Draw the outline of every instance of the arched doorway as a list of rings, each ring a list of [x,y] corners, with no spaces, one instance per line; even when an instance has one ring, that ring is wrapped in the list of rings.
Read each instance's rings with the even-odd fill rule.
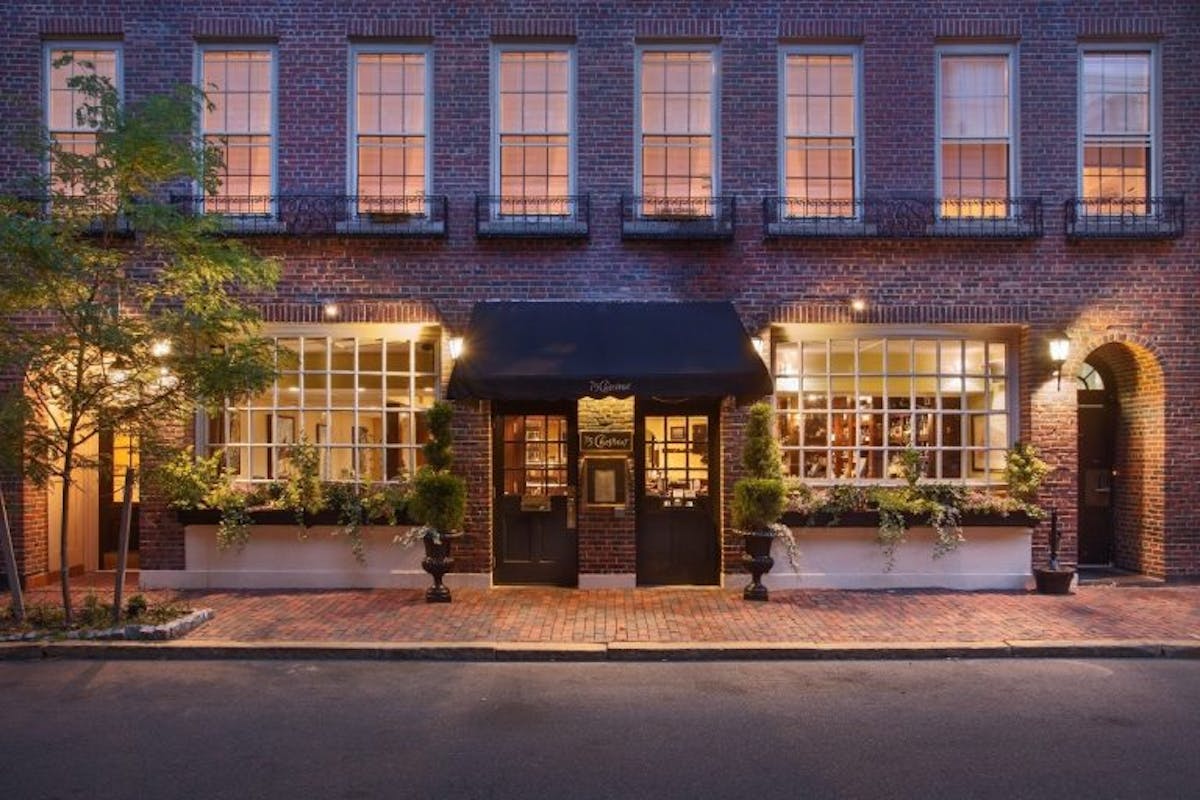
[[[1085,358],[1078,376],[1078,465],[1079,563],[1084,564],[1106,564],[1140,573],[1161,576],[1164,572],[1165,493],[1164,488],[1165,431],[1164,420],[1165,394],[1162,368],[1156,356],[1146,347],[1132,342],[1109,342],[1096,347]]]
[[[1114,557],[1114,467],[1117,403],[1110,389],[1113,380],[1110,373],[1105,381],[1106,367],[1084,361],[1077,376],[1078,448],[1078,562],[1080,566],[1112,566]]]

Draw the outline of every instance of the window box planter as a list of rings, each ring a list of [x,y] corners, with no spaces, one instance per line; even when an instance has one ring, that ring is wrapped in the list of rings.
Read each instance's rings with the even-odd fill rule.
[[[791,528],[800,550],[799,569],[791,567],[783,542],[778,539],[771,545],[776,567],[762,579],[770,590],[823,588],[860,589],[945,588],[965,590],[1025,590],[1031,582],[1031,542],[1033,521],[1021,513],[1004,516],[964,516],[962,527],[965,542],[939,558],[933,558],[934,531],[919,520],[911,520],[904,541],[897,546],[894,565],[889,571],[878,537],[878,512],[844,512],[832,526],[830,517],[822,514],[812,518],[790,511],[780,521]]]

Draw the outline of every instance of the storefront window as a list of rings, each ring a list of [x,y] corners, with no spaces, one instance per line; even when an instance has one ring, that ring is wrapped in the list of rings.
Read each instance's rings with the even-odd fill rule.
[[[276,337],[278,378],[271,387],[241,404],[227,406],[224,413],[208,421],[208,446],[224,452],[226,469],[242,481],[269,481],[288,475],[289,446],[303,441],[319,447],[321,479],[337,481],[392,481],[412,472],[424,462],[421,447],[427,438],[426,413],[437,397],[439,337],[435,328],[377,335],[323,334]]]
[[[910,338],[846,336],[839,338],[799,338],[775,343],[774,369],[779,431],[785,474],[816,483],[838,481],[877,481],[889,478],[889,466],[906,447],[925,452],[929,478],[975,483],[1002,483],[1005,452],[1011,441],[1011,346],[1004,339]]]

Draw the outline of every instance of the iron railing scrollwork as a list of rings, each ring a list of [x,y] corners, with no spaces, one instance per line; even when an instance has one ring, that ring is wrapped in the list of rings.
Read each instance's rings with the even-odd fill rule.
[[[590,195],[552,196],[475,195],[475,222],[477,235],[488,237],[583,237],[588,235],[590,226]]]
[[[444,195],[411,195],[407,196],[288,194],[265,196],[209,196],[175,195],[170,199],[183,213],[200,214],[216,218],[223,232],[250,235],[372,235],[395,236],[445,236],[448,202]]]
[[[1132,198],[1072,198],[1064,203],[1064,232],[1068,239],[1102,238],[1176,238],[1183,235],[1185,227],[1185,204],[1183,196]]]
[[[934,238],[1034,238],[1044,235],[1042,203],[1039,197],[980,199],[955,199],[926,196],[870,197],[851,200],[814,200],[786,197],[768,197],[763,200],[764,235],[768,237]]]
[[[623,195],[621,204],[622,236],[628,239],[733,239],[736,223],[736,197],[731,195],[702,197],[650,197]]]

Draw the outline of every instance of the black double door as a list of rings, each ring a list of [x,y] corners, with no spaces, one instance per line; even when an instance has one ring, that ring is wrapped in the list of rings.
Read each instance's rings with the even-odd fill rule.
[[[638,400],[636,412],[635,433],[635,459],[637,518],[637,580],[640,585],[714,585],[719,583],[719,542],[716,498],[720,497],[717,481],[717,403],[667,403]]]
[[[574,521],[576,486],[577,440],[575,407],[551,406],[500,409],[494,419],[495,500],[493,533],[494,579],[497,584],[542,584],[564,586],[577,586],[578,542]]]

